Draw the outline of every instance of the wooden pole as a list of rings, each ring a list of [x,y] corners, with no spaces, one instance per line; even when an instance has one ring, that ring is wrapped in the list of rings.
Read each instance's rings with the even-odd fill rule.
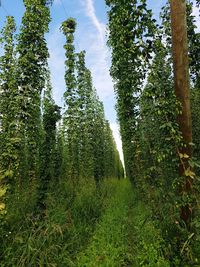
[[[186,12],[186,0],[170,0],[171,12],[172,43],[173,61],[174,71],[175,93],[177,98],[181,104],[181,112],[178,116],[178,120],[179,128],[181,132],[185,146],[181,146],[179,149],[179,156],[184,155],[186,156],[181,158],[179,169],[179,174],[181,177],[185,176],[185,184],[181,188],[181,193],[192,194],[192,179],[190,175],[187,174],[191,172],[190,171],[189,159],[191,158],[192,154],[191,141],[192,143],[192,125],[190,103],[189,76],[188,49],[187,27]],[[192,214],[191,206],[187,205],[182,207],[181,214],[181,218],[187,226],[189,226]]]

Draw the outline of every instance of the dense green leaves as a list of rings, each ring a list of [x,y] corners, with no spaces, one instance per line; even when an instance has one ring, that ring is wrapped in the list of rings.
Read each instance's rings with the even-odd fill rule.
[[[127,1],[122,4],[117,0],[115,1],[107,1],[107,3],[111,8],[109,12],[109,29],[110,31],[108,44],[112,49],[112,61],[111,74],[115,81],[115,89],[117,97],[117,109],[121,132],[123,143],[124,154],[126,166],[126,171],[128,176],[133,179],[137,165],[134,159],[134,154],[133,152],[136,148],[136,126],[139,113],[138,107],[139,103],[138,95],[142,88],[142,83],[145,77],[146,71],[146,61],[151,58],[153,33],[155,29],[154,20],[152,20],[152,12],[147,8],[146,1],[142,1],[139,6],[136,1]]]
[[[85,179],[94,179],[98,184],[105,177],[123,177],[123,169],[110,127],[105,118],[103,106],[93,86],[91,72],[85,67],[85,52],[75,53],[74,43],[74,34],[76,27],[76,22],[72,17],[62,23],[61,28],[66,37],[67,42],[64,47],[66,54],[66,71],[65,75],[66,89],[64,94],[65,106],[64,112],[61,117],[60,108],[55,103],[52,97],[52,89],[47,61],[49,56],[45,35],[48,31],[48,27],[50,20],[50,12],[49,7],[52,1],[40,0],[24,0],[25,11],[19,33],[16,40],[14,35],[16,28],[13,17],[7,17],[7,22],[1,33],[1,42],[4,52],[0,59],[0,165],[0,212],[5,214],[5,199],[8,203],[8,220],[29,212],[33,212],[33,207],[37,206],[35,213],[39,212],[42,216],[46,214],[46,204],[49,190],[58,183],[67,180],[73,181],[74,189],[78,183]],[[16,215],[12,213],[12,200],[17,204]],[[30,205],[26,205],[28,199]]]
[[[117,109],[123,145],[126,172],[128,177],[132,180],[134,186],[137,186],[140,196],[146,199],[154,214],[160,220],[160,226],[167,241],[173,248],[171,253],[180,253],[176,249],[187,240],[188,233],[182,229],[186,226],[180,217],[180,210],[185,206],[195,207],[193,198],[200,199],[195,194],[186,194],[185,187],[187,178],[194,179],[195,174],[190,167],[196,165],[194,157],[189,168],[185,168],[184,177],[179,175],[179,164],[187,166],[183,163],[189,159],[187,154],[182,155],[180,149],[185,147],[177,118],[181,111],[182,107],[175,97],[172,66],[172,42],[170,22],[170,13],[168,4],[163,7],[161,15],[161,25],[156,27],[156,22],[152,17],[152,11],[148,9],[146,1],[130,1],[108,0],[107,4],[110,8],[108,12],[109,22],[109,39],[108,44],[112,50],[112,59],[111,74],[114,80],[117,100]],[[196,32],[195,19],[192,13],[193,2],[187,1],[187,15],[190,62],[190,74],[192,82],[192,101],[194,141],[197,145],[193,148],[197,157],[198,151],[199,114],[197,105],[199,98],[198,90],[199,86],[199,33]]]
[[[0,57],[0,192],[0,204],[1,206],[0,211],[0,215],[4,210],[5,206],[4,201],[5,194],[8,188],[11,183],[13,184],[13,176],[17,174],[17,171],[19,167],[18,146],[20,141],[17,135],[17,121],[16,114],[18,106],[17,105],[18,98],[17,97],[17,90],[15,78],[15,70],[16,60],[15,56],[14,35],[16,29],[15,22],[13,17],[7,17],[6,24],[1,33],[1,41],[3,45],[4,51],[4,55]]]
[[[17,68],[17,81],[19,100],[19,105],[20,109],[18,114],[19,120],[19,128],[21,139],[20,146],[21,144],[21,160],[20,164],[21,172],[20,183],[27,187],[32,197],[40,177],[39,168],[39,149],[41,142],[41,93],[45,86],[45,78],[47,67],[47,60],[49,55],[46,41],[44,36],[47,31],[48,33],[48,27],[50,20],[50,11],[48,6],[44,0],[25,0],[24,3],[26,9],[22,19],[22,23],[18,37],[17,50],[18,55]]]
[[[193,15],[193,1],[187,1],[187,23],[188,27],[193,129],[193,152],[195,157],[189,160],[190,155],[180,150],[185,147],[177,119],[182,107],[175,97],[172,66],[172,41],[170,23],[170,11],[168,3],[161,11],[161,25],[156,25],[152,10],[148,9],[147,0],[105,0],[108,6],[109,30],[108,44],[112,51],[112,60],[111,73],[114,83],[117,102],[116,106],[123,144],[126,172],[137,192],[133,198],[131,187],[124,180],[117,185],[108,179],[109,190],[105,189],[105,183],[101,180],[112,177],[119,178],[124,177],[124,171],[109,123],[105,117],[103,103],[99,98],[93,84],[91,71],[86,66],[86,51],[75,51],[74,38],[77,24],[74,18],[69,18],[61,24],[61,29],[66,39],[65,48],[65,79],[64,106],[62,114],[52,95],[51,75],[47,63],[49,54],[45,35],[48,31],[50,20],[50,6],[53,0],[24,0],[25,11],[16,41],[14,36],[16,28],[13,17],[7,17],[6,26],[2,29],[0,39],[4,54],[0,58],[0,243],[4,250],[2,266],[9,264],[27,266],[64,264],[68,266],[75,262],[76,257],[80,260],[80,264],[92,264],[89,258],[95,255],[94,262],[111,265],[119,259],[123,265],[129,265],[133,262],[142,266],[168,266],[168,259],[171,266],[192,266],[198,262],[199,252],[199,211],[196,209],[189,229],[181,219],[180,212],[182,207],[197,207],[199,202],[199,166],[198,159],[200,155],[200,114],[199,107],[200,99],[199,86],[200,36],[195,25],[195,19]],[[86,255],[76,255],[86,244],[102,211],[107,206],[110,195],[114,195],[110,208],[97,228],[92,245],[86,251]],[[185,189],[187,179],[194,181],[194,189],[189,195]],[[180,163],[186,168],[180,178],[178,171]],[[152,234],[158,239],[152,246]],[[141,212],[146,202],[148,212]],[[109,257],[101,259],[99,252],[104,256],[110,253]],[[99,239],[103,245],[99,251]],[[154,221],[158,229],[154,232]],[[112,231],[107,231],[112,223]],[[137,215],[135,224],[134,211]],[[140,205],[134,206],[135,201]],[[120,225],[114,225],[118,221]]]
[[[74,40],[74,32],[76,27],[76,23],[71,17],[67,21],[63,22],[61,28],[66,37],[67,41],[66,45],[64,47],[66,51],[66,71],[65,75],[66,87],[66,91],[64,94],[66,109],[63,119],[64,149],[64,164],[66,167],[66,175],[76,183],[82,178],[93,177],[98,184],[105,177],[119,177],[123,176],[123,170],[116,146],[113,140],[111,131],[108,123],[105,119],[103,104],[98,97],[95,89],[93,88],[91,72],[86,68],[85,61],[85,50],[75,55]],[[112,165],[108,165],[107,162],[111,162]]]
[[[57,129],[56,126],[57,122],[61,119],[60,107],[56,105],[52,97],[52,88],[50,80],[50,73],[51,72],[47,71],[46,82],[43,99],[43,114],[42,118],[43,126],[43,133],[40,148],[40,179],[38,189],[38,204],[42,210],[46,210],[46,199],[50,184],[54,184],[54,180],[56,176],[56,145],[57,147],[56,140]]]

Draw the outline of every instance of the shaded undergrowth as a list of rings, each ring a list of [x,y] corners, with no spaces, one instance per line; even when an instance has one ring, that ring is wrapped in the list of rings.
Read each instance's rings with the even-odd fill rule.
[[[33,213],[16,212],[16,215],[9,216],[6,224],[1,227],[0,248],[1,253],[0,262],[0,267],[10,267],[8,266],[19,267],[56,266],[61,267],[72,266],[77,253],[85,247],[89,240],[95,228],[96,223],[104,210],[110,197],[113,187],[112,183],[105,183],[97,190],[95,183],[91,180],[86,183],[80,183],[74,192],[74,186],[70,182],[61,185],[56,189],[52,189],[48,195],[48,202],[45,219],[42,220]],[[10,205],[14,208],[9,212],[15,214],[14,205],[17,211],[17,202]]]

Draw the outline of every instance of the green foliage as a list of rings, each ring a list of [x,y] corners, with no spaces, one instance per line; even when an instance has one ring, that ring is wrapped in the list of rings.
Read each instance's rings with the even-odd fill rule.
[[[66,56],[65,69],[66,90],[64,94],[65,107],[63,116],[52,97],[52,89],[47,62],[49,55],[45,38],[50,20],[50,12],[49,7],[53,1],[41,0],[24,0],[25,10],[16,46],[14,35],[16,28],[13,17],[7,17],[7,22],[1,33],[1,41],[4,53],[0,58],[0,230],[0,266],[88,266],[190,266],[198,263],[200,251],[199,244],[199,179],[195,174],[199,174],[199,162],[194,158],[188,161],[190,165],[184,170],[184,177],[179,177],[177,171],[181,161],[183,167],[189,156],[180,150],[184,145],[176,118],[181,111],[181,106],[177,101],[173,91],[173,81],[171,47],[171,36],[169,6],[164,7],[161,15],[162,25],[158,28],[145,0],[107,0],[109,23],[109,39],[108,44],[112,50],[112,61],[111,74],[114,80],[117,103],[116,107],[121,131],[127,176],[131,179],[132,185],[125,179],[118,181],[109,178],[123,178],[124,172],[109,123],[105,118],[104,108],[93,85],[91,72],[86,66],[84,50],[76,54],[74,43],[74,36],[77,24],[72,17],[62,23],[61,28],[66,38],[65,51]],[[197,159],[200,155],[199,122],[199,84],[199,59],[200,35],[196,31],[192,10],[193,2],[187,1],[187,11],[190,63],[193,127],[194,154]],[[189,231],[180,219],[180,209],[187,205],[198,207]],[[195,194],[191,197],[183,189],[187,177],[194,181]],[[133,191],[131,186],[138,188]]]
[[[69,34],[73,34],[75,32],[76,26],[76,22],[73,18],[69,18],[69,19],[63,22],[61,28],[63,32],[65,35]]]
[[[117,0],[107,0],[107,4],[110,8],[108,12],[109,22],[109,39],[108,44],[112,50],[112,59],[111,74],[114,79],[117,99],[117,109],[123,145],[126,173],[140,194],[148,203],[155,217],[159,219],[159,225],[162,235],[172,247],[170,252],[172,257],[177,257],[181,264],[185,264],[193,258],[189,252],[185,258],[181,250],[183,246],[195,229],[187,230],[183,220],[184,209],[190,207],[192,213],[199,201],[199,195],[192,192],[188,193],[186,188],[194,179],[194,189],[199,192],[199,184],[195,174],[197,170],[191,170],[197,163],[194,157],[187,166],[189,156],[181,151],[185,147],[177,119],[182,107],[175,97],[173,79],[171,45],[172,47],[169,3],[164,7],[161,14],[162,24],[156,30],[155,21],[152,17],[152,11],[147,8],[146,1],[131,1],[121,2]],[[190,71],[192,92],[194,141],[198,145],[193,149],[196,157],[198,153],[199,120],[198,111],[199,96],[197,92],[199,76],[199,33],[196,33],[191,1],[187,1],[187,14],[190,62]],[[179,172],[180,164],[184,170],[184,176],[180,177]],[[190,244],[193,240],[187,246],[191,248]]]
[[[90,244],[87,249],[78,255],[77,266],[126,266],[127,258],[131,255],[128,255],[127,238],[128,240],[127,221],[128,213],[131,200],[130,195],[132,193],[130,185],[127,181],[119,182],[115,181],[111,181],[115,190],[108,204],[107,208],[100,221],[97,227],[91,240]]]
[[[16,80],[17,84],[19,101],[18,104],[20,108],[17,114],[18,119],[20,142],[20,178],[16,180],[16,184],[15,188],[20,191],[20,187],[24,188],[23,184],[27,184],[27,189],[30,193],[30,195],[35,193],[40,174],[39,171],[39,151],[41,143],[41,136],[42,132],[41,127],[41,93],[45,86],[45,77],[47,69],[47,61],[49,54],[44,34],[48,31],[48,27],[50,20],[50,10],[45,0],[24,0],[25,12],[22,19],[22,23],[17,40],[17,51],[18,55],[17,66],[17,73]]]
[[[59,185],[55,188],[53,182],[49,187],[47,201],[46,220],[41,220],[32,213],[26,214],[26,216],[19,218],[3,228],[1,228],[1,252],[0,265],[8,267],[11,266],[17,266],[24,267],[29,265],[34,266],[76,266],[76,256],[80,251],[86,247],[93,232],[96,224],[110,199],[113,187],[112,183],[106,183],[102,186],[100,191],[97,190],[93,179],[78,184],[74,193],[73,183],[69,182],[65,182]],[[12,206],[16,208],[13,201]]]
[[[66,37],[66,43],[64,46],[66,53],[66,59],[65,63],[66,67],[65,77],[66,87],[66,91],[64,94],[65,104],[67,108],[65,112],[63,120],[64,120],[63,126],[65,145],[64,149],[64,153],[66,168],[66,173],[71,180],[72,176],[74,180],[77,180],[78,174],[78,152],[79,154],[78,147],[78,135],[77,128],[78,124],[77,103],[77,93],[75,71],[76,64],[75,57],[75,50],[73,42],[74,40],[74,33],[76,24],[75,20],[70,18],[63,23],[61,28],[63,32]]]
[[[189,50],[189,55],[190,71],[191,81],[199,87],[200,85],[200,70],[199,66],[200,62],[200,33],[195,31],[197,27],[196,24],[196,20],[194,17],[193,13],[194,3],[190,1],[188,1],[187,6],[187,20],[188,30]]]
[[[138,5],[136,1],[127,1],[122,4],[117,0],[112,1],[106,1],[107,5],[112,8],[108,11],[109,19],[109,39],[108,43],[112,50],[112,61],[111,74],[115,82],[115,88],[117,99],[117,110],[123,144],[124,155],[127,175],[129,178],[134,180],[134,173],[137,168],[137,164],[134,159],[134,153],[136,146],[136,127],[138,115],[138,107],[139,101],[138,94],[142,88],[142,84],[146,71],[146,60],[151,59],[152,45],[152,37],[155,29],[154,20],[152,20],[152,12],[147,7],[146,1],[142,1]]]
[[[130,184],[126,179],[119,182],[115,181],[111,181],[115,190],[101,219],[97,226],[90,243],[86,250],[83,251],[78,255],[77,266],[121,266],[166,266],[170,266],[168,262],[164,259],[162,248],[164,244],[161,234],[156,228],[152,220],[150,212],[142,202],[138,202]]]
[[[193,2],[189,0],[186,1],[187,5],[187,24],[188,28],[187,32],[188,36],[189,56],[190,72],[190,77],[193,83],[195,84],[199,84],[199,62],[200,58],[199,57],[200,53],[199,52],[200,34],[197,32],[196,19],[193,14],[194,2]],[[169,3],[163,7],[161,15],[163,28],[167,42],[168,49],[170,49],[171,43],[171,37],[170,16],[170,10]]]
[[[149,208],[145,203],[139,200],[140,196],[132,190],[130,182],[126,179],[121,180],[111,179],[105,180],[97,190],[94,179],[82,179],[77,186],[74,192],[74,184],[70,181],[66,181],[59,184],[55,187],[52,180],[48,190],[46,216],[45,220],[41,220],[31,212],[23,216],[16,217],[1,229],[0,239],[2,248],[2,254],[0,260],[0,266],[40,266],[93,266],[156,266],[170,266],[167,258],[170,256],[170,247],[165,243],[157,226],[158,222]],[[172,266],[188,266],[181,263],[174,257]],[[15,209],[16,202],[13,198],[12,208]]]
[[[38,188],[38,206],[44,210],[46,206],[45,202],[46,200],[46,195],[48,191],[49,182],[54,179],[56,173],[55,168],[56,168],[55,164],[56,156],[56,124],[61,118],[60,111],[60,107],[57,106],[52,98],[52,88],[50,80],[50,72],[47,72],[46,87],[44,92],[43,103],[43,139],[41,143],[40,162],[40,182]]]
[[[16,28],[15,22],[13,17],[8,16],[5,26],[1,32],[1,40],[4,50],[4,54],[0,58],[0,129],[0,188],[1,192],[0,197],[0,215],[5,213],[5,195],[8,188],[11,182],[13,185],[13,178],[16,174],[18,170],[19,160],[18,154],[19,152],[18,148],[19,140],[17,134],[17,124],[15,118],[15,114],[17,110],[17,96],[15,78],[15,65],[16,61],[15,54],[14,35]]]
[[[131,242],[133,243],[133,247],[131,249],[133,252],[134,257],[133,258],[133,266],[143,266],[148,267],[146,266],[152,267],[156,266],[165,267],[169,267],[170,265],[169,261],[165,257],[167,258],[166,244],[165,244],[160,231],[159,228],[156,228],[157,224],[156,220],[153,219],[151,212],[143,202],[137,200],[138,197],[136,193],[135,203],[137,203],[132,209],[131,214],[134,220],[130,220],[130,226],[129,226],[131,237]]]
[[[91,72],[86,68],[85,59],[85,50],[75,55],[74,40],[74,32],[76,27],[76,23],[74,19],[70,18],[62,24],[61,28],[66,37],[66,43],[64,47],[66,51],[66,74],[65,72],[66,90],[64,96],[66,108],[63,118],[63,130],[64,148],[63,153],[64,159],[63,164],[65,169],[63,174],[77,183],[80,178],[85,177],[92,177],[96,180],[97,184],[105,177],[119,177],[123,176],[123,169],[115,143],[108,123],[105,119],[103,104],[98,97],[96,91],[93,87]]]

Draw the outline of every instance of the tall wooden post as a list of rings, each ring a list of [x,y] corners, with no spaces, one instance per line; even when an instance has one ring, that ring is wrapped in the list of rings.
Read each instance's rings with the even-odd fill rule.
[[[181,114],[178,115],[178,122],[180,131],[181,131],[185,146],[180,147],[180,155],[188,155],[183,157],[180,163],[179,170],[179,176],[185,176],[185,183],[181,189],[182,193],[192,194],[192,178],[185,173],[190,173],[189,159],[192,155],[192,151],[190,143],[192,142],[192,127],[191,114],[190,103],[189,80],[189,74],[188,51],[187,26],[186,13],[186,0],[170,0],[171,12],[172,43],[173,57],[174,72],[175,92],[177,98],[181,104]],[[192,213],[191,206],[187,205],[182,207],[181,214],[181,218],[189,227]]]

